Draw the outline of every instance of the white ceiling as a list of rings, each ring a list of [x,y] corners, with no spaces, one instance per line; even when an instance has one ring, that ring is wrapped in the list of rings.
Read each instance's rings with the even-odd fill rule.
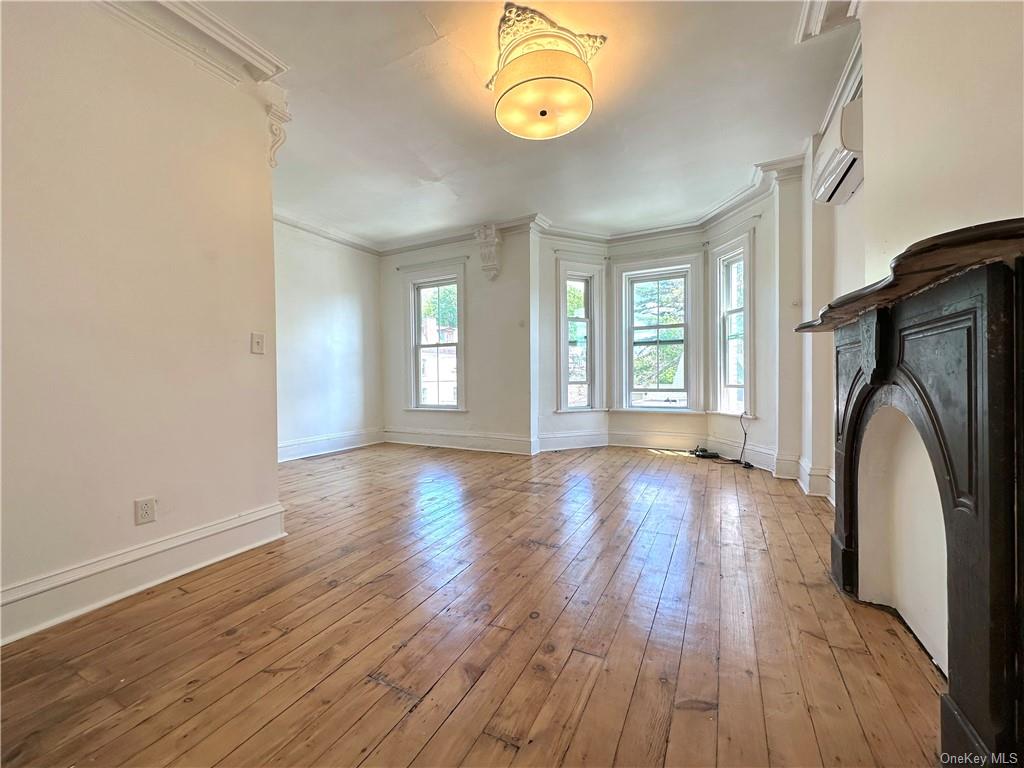
[[[596,111],[576,133],[548,142],[530,142],[507,135],[493,121],[493,93],[483,88],[495,67],[497,26],[503,3],[383,2],[371,3],[241,2],[210,4],[212,9],[282,58],[292,67],[278,81],[286,88],[293,117],[274,177],[275,210],[287,217],[363,239],[381,248],[413,236],[542,213],[560,227],[608,235],[691,222],[750,184],[754,164],[799,153],[806,138],[817,130],[854,41],[855,24],[795,45],[799,2],[535,3],[536,8],[574,31],[606,34],[609,40],[593,61]]]

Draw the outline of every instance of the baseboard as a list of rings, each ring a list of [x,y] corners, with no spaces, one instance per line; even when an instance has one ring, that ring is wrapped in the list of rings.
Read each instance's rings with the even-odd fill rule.
[[[534,440],[529,436],[500,433],[470,432],[435,429],[418,429],[385,427],[382,436],[384,442],[479,451],[531,455],[537,452]]]
[[[798,473],[797,482],[804,494],[810,496],[831,497],[830,477],[831,469],[827,467],[823,468],[814,468],[807,460],[801,459],[798,466]]]
[[[742,451],[744,460],[749,462],[760,469],[775,473],[776,459],[773,449],[748,442],[744,449],[742,441],[733,440],[728,438],[708,436],[706,446],[720,453],[724,458],[739,459]]]
[[[800,457],[796,455],[775,454],[774,462],[773,475],[778,478],[798,480],[800,472]]]
[[[627,447],[634,447],[665,450],[692,450],[706,441],[706,435],[702,434],[668,431],[643,430],[638,431],[608,430],[608,445]]]
[[[540,451],[567,450],[571,449],[608,446],[608,430],[575,430],[571,431],[544,433],[539,434],[538,446]]]
[[[301,458],[311,457],[378,443],[382,441],[382,431],[379,427],[375,429],[363,429],[313,436],[280,442],[278,446],[278,461],[283,462]]]
[[[6,643],[100,607],[169,579],[285,536],[284,525],[284,509],[278,502],[269,505],[107,555],[67,568],[4,587],[0,593],[1,643]]]

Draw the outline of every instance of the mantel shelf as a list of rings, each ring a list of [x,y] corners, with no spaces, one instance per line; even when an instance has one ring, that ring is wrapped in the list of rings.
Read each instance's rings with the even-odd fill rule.
[[[882,280],[837,298],[822,309],[817,320],[804,322],[796,327],[796,332],[817,332],[832,331],[857,319],[861,314],[872,309],[890,306],[912,295],[963,272],[988,263],[1004,261],[1013,266],[1013,260],[1024,254],[1024,217],[971,226],[916,242],[891,262],[891,274]]]

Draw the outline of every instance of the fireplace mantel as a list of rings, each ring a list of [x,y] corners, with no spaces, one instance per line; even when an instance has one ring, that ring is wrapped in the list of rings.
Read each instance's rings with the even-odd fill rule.
[[[889,306],[918,292],[966,271],[989,263],[1004,262],[1013,265],[1014,260],[1024,254],[1024,219],[1013,219],[977,225],[936,236],[913,244],[890,263],[891,274],[882,280],[837,298],[822,309],[817,319],[803,323],[795,329],[799,332],[817,332],[830,331],[854,321],[862,314],[872,309]]]
[[[815,320],[797,327],[800,332],[834,331],[835,348],[836,517],[832,543],[832,577],[844,591],[858,596],[857,476],[864,431],[872,415],[882,407],[895,407],[911,420],[924,441],[938,483],[946,535],[949,669],[949,690],[941,702],[942,751],[947,754],[984,756],[987,765],[994,754],[1020,753],[1024,737],[1022,685],[1024,670],[1024,520],[1022,516],[1024,381],[1024,218],[978,225],[918,242],[892,261],[890,277],[832,301]]]

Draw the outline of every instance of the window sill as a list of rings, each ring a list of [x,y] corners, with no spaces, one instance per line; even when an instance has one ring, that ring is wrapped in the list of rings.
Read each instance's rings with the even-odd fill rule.
[[[428,407],[408,407],[404,408],[404,411],[409,412],[433,412],[456,413],[465,413],[469,410],[465,408],[449,407]]]
[[[707,411],[707,415],[723,416],[735,418],[739,419],[742,416],[745,420],[750,421],[757,420],[757,416],[747,413],[726,412],[713,410],[712,411]]]
[[[553,411],[553,413],[558,414],[589,413],[605,413],[610,410],[606,408],[574,408],[566,409],[558,408]]]
[[[668,408],[646,407],[632,407],[628,408],[614,408],[609,411],[613,413],[651,413],[666,414],[691,415],[705,415],[706,411],[686,408]]]

